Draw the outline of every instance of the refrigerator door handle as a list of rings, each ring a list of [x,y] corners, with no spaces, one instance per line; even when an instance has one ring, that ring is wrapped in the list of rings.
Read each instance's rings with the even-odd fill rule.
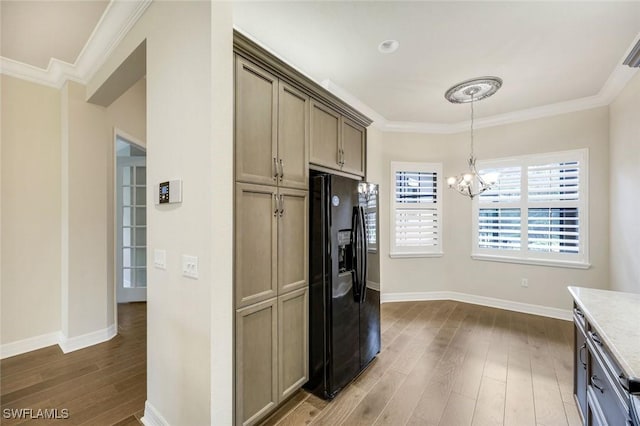
[[[362,271],[360,275],[361,279],[360,302],[363,303],[366,297],[367,269],[367,256],[368,250],[367,243],[365,215],[363,207],[359,207],[360,218],[361,236],[361,261],[360,263]]]
[[[360,285],[358,269],[360,262],[359,256],[360,257],[358,246],[359,246],[359,211],[354,206],[352,216],[352,275],[352,279],[354,298],[356,301],[360,301]]]

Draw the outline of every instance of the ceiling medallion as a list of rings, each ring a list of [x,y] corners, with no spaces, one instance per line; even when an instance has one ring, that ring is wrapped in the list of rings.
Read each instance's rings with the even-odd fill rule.
[[[465,103],[482,100],[494,94],[502,85],[502,79],[491,76],[483,77],[467,80],[457,84],[446,91],[445,98],[452,103]]]

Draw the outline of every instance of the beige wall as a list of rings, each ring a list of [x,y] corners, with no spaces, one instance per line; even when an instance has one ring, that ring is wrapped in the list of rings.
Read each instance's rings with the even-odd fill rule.
[[[60,330],[60,184],[61,173],[60,162],[60,94],[58,90],[2,75],[1,80],[1,233],[1,343],[3,344],[54,332]]]
[[[231,290],[232,244],[232,174],[232,97],[231,11],[229,4],[214,2],[154,2],[123,40],[87,87],[89,97],[141,42],[146,39],[147,57],[147,130],[148,210],[148,265],[155,249],[167,250],[167,270],[148,268],[148,344],[147,405],[145,416],[160,415],[170,424],[231,424],[233,391]],[[152,200],[153,185],[166,179],[183,179],[183,201],[180,205],[154,206]],[[199,256],[199,280],[181,276],[181,258],[183,254]]]
[[[142,78],[105,109],[110,127],[110,138],[107,161],[108,163],[106,196],[107,204],[107,280],[106,296],[108,325],[113,324],[115,319],[114,304],[114,299],[116,280],[114,275],[115,271],[115,198],[114,194],[115,186],[114,165],[115,149],[115,130],[126,133],[127,136],[134,138],[136,143],[146,147],[146,78]]]
[[[146,124],[146,78],[142,78],[106,108],[108,119],[113,126],[133,137],[137,139],[142,145],[146,145]]]
[[[144,142],[146,135],[145,87],[143,79],[107,109],[86,103],[84,86],[71,82],[58,90],[2,75],[2,305],[2,344],[20,341],[61,330],[66,338],[104,330],[114,323],[113,252],[113,128],[118,127]]]
[[[450,135],[434,135],[395,133],[387,133],[372,138],[378,158],[368,163],[380,165],[382,172],[378,179],[381,186],[381,234],[384,241],[381,248],[382,293],[396,293],[442,291],[452,291],[562,309],[570,309],[570,298],[565,287],[569,285],[602,288],[608,288],[608,168],[608,110],[606,107],[547,118],[476,130],[476,155],[483,159],[584,148],[589,148],[590,194],[590,269],[586,270],[480,261],[470,259],[471,241],[471,201],[446,188],[443,201],[444,256],[436,258],[389,259],[389,166],[391,161],[443,162],[444,176],[458,174],[466,167],[469,145],[469,132]],[[522,288],[520,284],[522,278],[528,278],[529,288]]]
[[[62,331],[68,337],[75,337],[92,332],[106,329],[114,320],[107,318],[108,258],[107,242],[108,232],[107,188],[108,184],[107,174],[111,165],[109,158],[111,139],[111,130],[107,118],[105,108],[85,103],[85,87],[77,83],[67,82],[63,88],[67,118],[67,128],[68,140],[63,143],[63,152],[68,168],[68,188],[63,187],[62,192],[67,191],[68,198],[66,224],[68,231],[68,282],[62,281],[63,295],[67,295],[68,316],[66,324],[63,317]]]
[[[640,211],[640,192],[636,186],[640,179],[640,74],[637,74],[628,84],[622,92],[610,106],[610,144],[611,148],[610,161],[611,176],[610,181],[610,235],[611,250],[610,257],[611,279],[611,288],[614,290],[640,293],[640,221],[637,216]]]

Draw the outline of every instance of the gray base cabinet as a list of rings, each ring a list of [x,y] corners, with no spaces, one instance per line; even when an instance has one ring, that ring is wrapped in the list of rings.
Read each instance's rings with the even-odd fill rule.
[[[278,297],[278,373],[278,394],[281,401],[289,397],[303,385],[308,379],[308,321],[300,321],[308,317],[308,288],[303,288]]]
[[[308,379],[308,289],[305,287],[236,311],[236,424],[245,426],[257,424],[275,409],[279,403],[285,400],[301,387]]]
[[[278,379],[277,375],[278,367],[278,306],[277,299],[273,298],[236,311],[236,424],[247,425],[255,424],[274,408],[278,402]]]
[[[574,304],[574,360],[574,395],[585,426],[613,426],[629,424],[629,394],[623,389],[618,378],[622,371],[604,342],[591,325],[578,306]]]

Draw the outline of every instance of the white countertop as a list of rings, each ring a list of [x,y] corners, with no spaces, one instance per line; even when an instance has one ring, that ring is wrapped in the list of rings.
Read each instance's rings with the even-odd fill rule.
[[[640,380],[640,294],[611,291],[578,287],[568,287],[569,291],[589,322],[606,345],[627,377],[631,379]]]

